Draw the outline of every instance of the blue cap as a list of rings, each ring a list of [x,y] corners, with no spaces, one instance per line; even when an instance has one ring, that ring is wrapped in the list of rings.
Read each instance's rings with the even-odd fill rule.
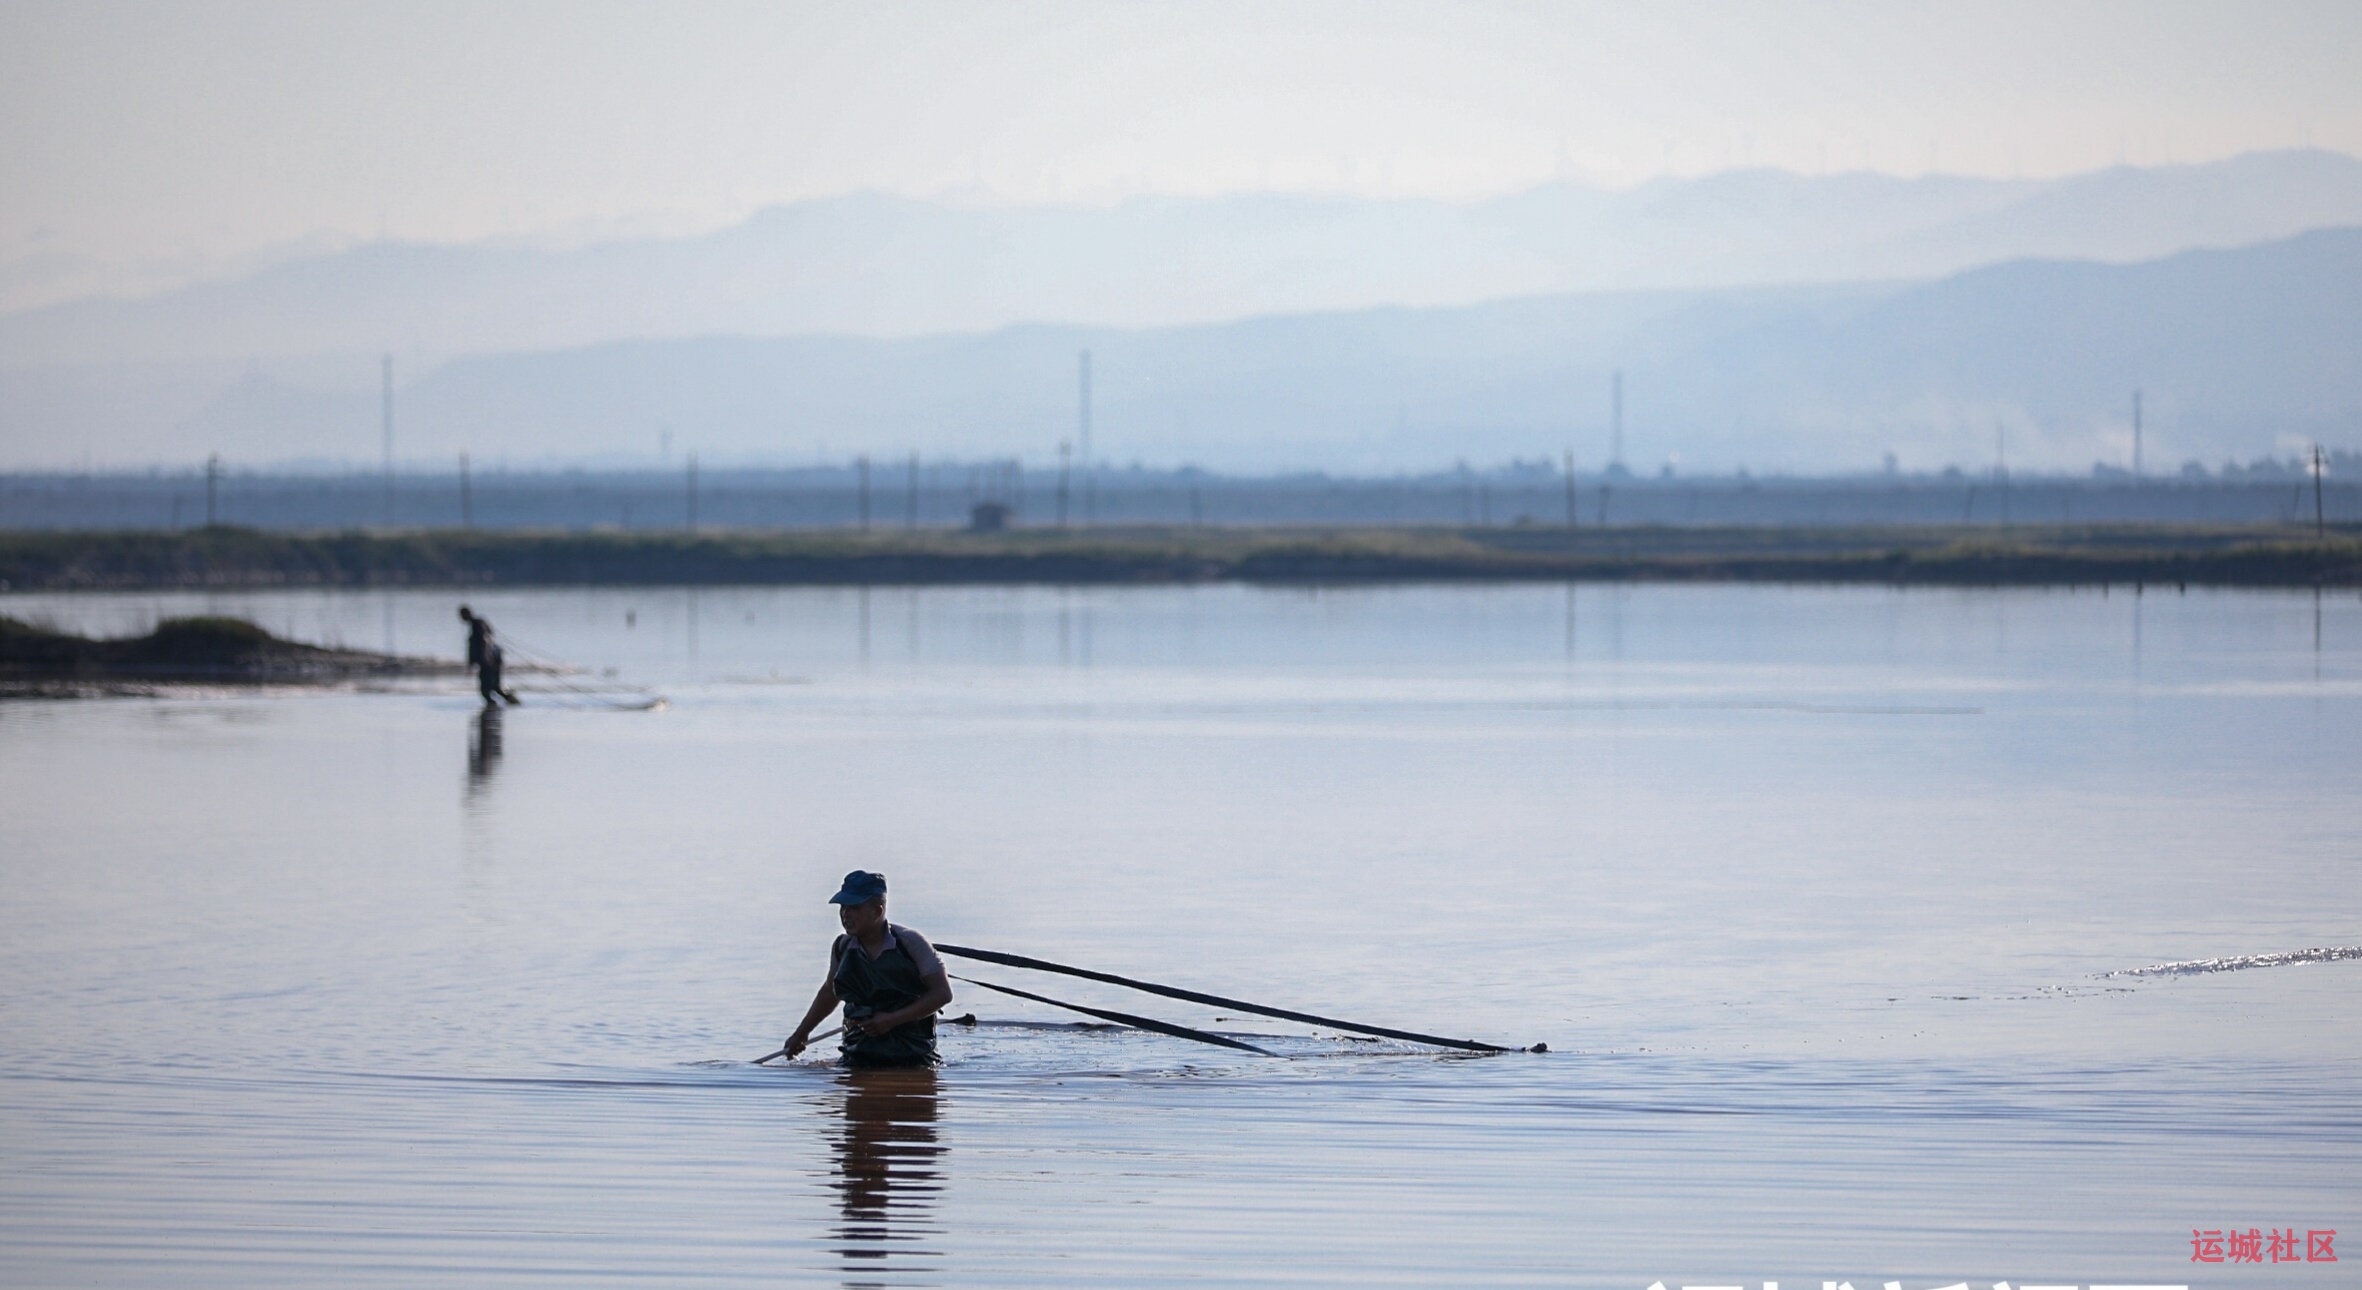
[[[884,898],[887,891],[886,877],[881,873],[856,870],[845,875],[840,892],[830,898],[830,903],[841,905],[860,905]]]

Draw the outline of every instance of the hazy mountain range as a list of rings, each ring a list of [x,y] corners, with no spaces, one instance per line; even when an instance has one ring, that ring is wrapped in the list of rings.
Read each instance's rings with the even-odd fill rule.
[[[2130,392],[2144,389],[2149,464],[2284,452],[2301,438],[2352,445],[2362,432],[2362,230],[2330,230],[2249,249],[2191,252],[2146,264],[2016,261],[1928,283],[1560,295],[1457,308],[1369,310],[1144,330],[1025,326],[978,334],[900,339],[834,337],[653,340],[453,359],[402,389],[398,415],[407,455],[654,460],[661,433],[713,460],[810,460],[817,453],[1019,454],[1041,462],[1076,431],[1077,351],[1093,353],[1098,456],[1261,468],[1387,469],[1574,452],[1591,467],[1609,456],[1609,372],[1624,371],[1628,463],[1650,471],[1677,454],[1692,468],[1870,469],[1890,450],[1909,468],[1992,463],[2001,452],[2020,468],[2130,464]],[[322,427],[340,427],[347,456],[365,460],[376,436],[375,394],[319,392],[255,373],[223,391],[182,427],[192,445],[260,438],[285,458],[320,445]]]
[[[250,458],[371,458],[377,445],[376,351],[398,353],[402,452],[550,459],[654,452],[660,434],[716,455],[794,460],[823,451],[1048,454],[1073,431],[1076,350],[1097,354],[1101,456],[1244,466],[1382,467],[1574,449],[1594,463],[1607,455],[1607,371],[1627,370],[1629,461],[1806,468],[1993,458],[2057,467],[2129,450],[2130,390],[2146,388],[2156,456],[2270,452],[2288,437],[2362,438],[2358,234],[2285,235],[2362,221],[2362,161],[2309,150],[2030,182],[1740,173],[1609,194],[1561,185],[1474,205],[1265,197],[1135,201],[1111,210],[971,210],[869,196],[799,204],[702,238],[619,242],[564,252],[381,244],[137,300],[86,301],[0,316],[0,456],[19,461],[192,457],[217,448]]]

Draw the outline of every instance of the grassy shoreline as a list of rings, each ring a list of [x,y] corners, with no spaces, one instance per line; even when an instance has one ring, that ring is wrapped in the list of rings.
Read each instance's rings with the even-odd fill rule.
[[[1831,528],[1299,528],[1142,528],[1003,532],[795,530],[659,533],[424,530],[292,533],[221,527],[191,531],[0,532],[0,588],[25,591],[327,586],[1145,584],[1223,581],[1312,584],[1456,581],[1718,581],[1968,586],[2159,584],[2271,587],[2362,586],[2362,525],[2334,526],[2323,541],[2308,528],[2163,525]]]

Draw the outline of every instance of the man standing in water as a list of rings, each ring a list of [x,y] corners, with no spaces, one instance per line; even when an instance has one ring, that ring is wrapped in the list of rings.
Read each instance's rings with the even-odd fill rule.
[[[793,1059],[808,1046],[813,1029],[842,1001],[845,1010],[843,1058],[851,1066],[920,1066],[936,1064],[935,1015],[954,998],[945,968],[933,948],[921,934],[886,921],[886,878],[877,872],[855,871],[846,875],[831,903],[837,904],[843,933],[832,945],[830,968],[801,1023],[785,1042],[786,1055]]]
[[[488,707],[504,701],[511,706],[522,702],[513,692],[502,687],[503,652],[495,639],[490,621],[475,615],[469,606],[462,604],[458,610],[458,617],[469,625],[467,662],[476,669],[479,691]]]

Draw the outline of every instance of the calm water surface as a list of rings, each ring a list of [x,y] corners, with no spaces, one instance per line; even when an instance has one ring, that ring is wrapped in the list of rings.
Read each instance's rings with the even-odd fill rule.
[[[2191,1264],[2191,1229],[2335,1229],[2362,1260],[2362,960],[2143,977],[2105,974],[2168,962],[2362,944],[2362,601],[2350,595],[1545,587],[1284,591],[1216,588],[517,591],[473,598],[515,644],[593,669],[569,680],[523,674],[528,705],[488,724],[456,682],[365,693],[240,694],[0,706],[0,1282],[10,1286],[1308,1284],[1649,1286],[1749,1281],[2350,1287],[2343,1264]],[[824,970],[835,878],[853,866],[890,874],[895,918],[935,936],[1314,1010],[1553,1051],[1447,1057],[977,964],[960,974],[1265,1039],[1284,1059],[1066,1026],[1072,1015],[963,985],[940,1073],[856,1078],[814,1062],[760,1069]],[[304,638],[456,655],[451,594],[0,597],[0,611],[117,632],[182,612],[236,612]],[[602,685],[662,692],[664,711],[618,711]]]

